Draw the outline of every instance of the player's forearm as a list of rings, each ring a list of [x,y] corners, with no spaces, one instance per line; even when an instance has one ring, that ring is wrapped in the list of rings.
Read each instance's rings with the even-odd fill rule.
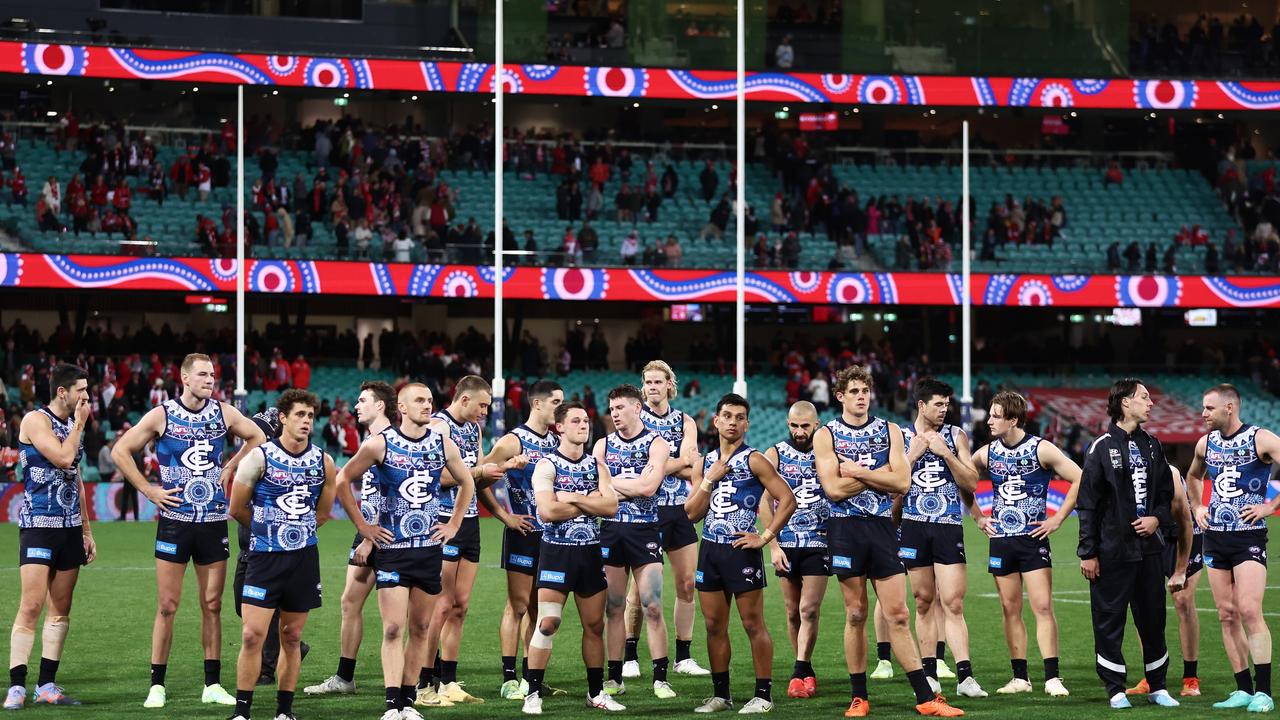
[[[617,514],[618,502],[616,495],[606,496],[602,495],[581,498],[574,500],[572,504],[580,510],[585,515],[590,515],[598,517],[610,517]]]
[[[785,495],[779,499],[777,508],[773,511],[771,520],[766,526],[768,530],[772,532],[772,537],[775,539],[785,527],[787,523],[793,514],[797,506],[794,495]]]
[[[978,474],[976,468],[970,464],[964,462],[955,456],[946,456],[946,462],[951,473],[957,485],[960,489],[971,493],[976,491],[978,479]]]
[[[864,473],[860,479],[863,485],[882,492],[901,493],[909,489],[910,477],[907,472],[886,467]]]
[[[557,522],[570,520],[582,516],[583,512],[576,506],[566,502],[554,501],[555,502],[546,503],[545,507],[539,504],[537,512],[540,518],[544,521]]]
[[[684,505],[686,515],[690,521],[696,522],[702,520],[706,513],[709,506],[710,493],[699,488],[692,493]]]
[[[336,484],[336,492],[338,501],[357,529],[363,531],[364,527],[368,524],[365,520],[349,483],[345,479],[344,475],[340,472]]]
[[[86,535],[91,534],[91,530],[89,514],[86,510],[85,503],[87,496],[83,480],[78,482],[80,496],[81,506],[82,533]]]

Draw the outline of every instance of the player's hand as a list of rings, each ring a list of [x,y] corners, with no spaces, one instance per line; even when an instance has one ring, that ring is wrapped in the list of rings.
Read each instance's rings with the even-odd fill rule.
[[[1208,507],[1201,505],[1196,507],[1193,515],[1195,523],[1203,530],[1207,530],[1209,525],[1209,516]]]
[[[96,559],[96,543],[91,533],[87,531],[82,533],[83,546],[86,557],[86,564],[91,563]]]
[[[763,537],[753,532],[745,531],[739,531],[734,534],[738,538],[732,542],[732,547],[739,549],[759,549],[768,543]]]
[[[520,532],[523,536],[534,530],[534,526],[531,520],[531,516],[512,514],[503,519],[504,525],[508,528]]]
[[[84,429],[87,421],[91,414],[91,409],[87,394],[78,402],[74,412],[76,427]]]
[[[390,530],[368,523],[364,523],[357,527],[362,537],[375,545],[383,545],[389,543],[394,539],[394,535]]]
[[[771,562],[776,571],[785,573],[791,569],[785,553],[781,547],[774,547],[771,551]]]
[[[996,537],[996,530],[994,522],[990,517],[984,515],[976,518],[976,523],[978,527],[983,533],[989,537]]]
[[[167,509],[171,509],[177,507],[181,502],[181,489],[175,486],[167,489],[159,485],[150,485],[144,493],[148,500],[160,508]]]
[[[357,546],[354,550],[352,560],[359,566],[367,566],[370,554],[374,547],[374,545],[368,538],[364,538]]]
[[[1038,540],[1046,539],[1062,525],[1058,515],[1054,516],[1043,521],[1034,521],[1029,524],[1035,527],[1029,535]]]
[[[935,432],[931,432],[926,434],[928,435],[928,449],[936,455],[943,457],[951,456],[951,451],[942,437],[940,433]]]
[[[1177,571],[1168,579],[1167,586],[1171,593],[1176,593],[1181,591],[1186,585],[1187,580],[1186,576],[1185,567],[1179,571]]]
[[[840,477],[850,479],[860,479],[860,474],[864,471],[864,467],[860,464],[848,459],[842,459],[839,466],[840,470]]]
[[[456,525],[449,523],[439,523],[434,526],[430,535],[431,540],[447,543],[456,535],[460,528],[460,522]]]
[[[494,463],[485,463],[478,467],[480,471],[478,480],[492,483],[502,479],[504,472],[502,466]]]
[[[504,471],[523,469],[529,464],[529,458],[523,454],[519,454],[509,459],[505,462],[501,466]]]
[[[556,501],[563,503],[573,505],[585,499],[586,496],[579,493],[563,491],[556,491]]]
[[[1100,568],[1098,559],[1096,558],[1084,559],[1080,561],[1081,574],[1091,583],[1096,581],[1100,575]]]
[[[1242,520],[1251,524],[1262,522],[1274,512],[1270,505],[1265,503],[1245,506],[1241,511],[1240,516]]]
[[[727,464],[723,458],[718,458],[704,473],[704,480],[714,483],[718,482],[726,476],[728,472]]]
[[[1136,534],[1140,537],[1147,537],[1155,533],[1159,527],[1159,523],[1158,519],[1152,516],[1147,516],[1134,520],[1131,524]]]

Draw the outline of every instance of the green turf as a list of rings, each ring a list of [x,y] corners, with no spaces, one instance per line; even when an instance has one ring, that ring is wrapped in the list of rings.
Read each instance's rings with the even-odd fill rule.
[[[95,531],[101,557],[82,573],[59,682],[86,705],[58,710],[57,716],[89,718],[224,718],[227,708],[199,705],[201,662],[193,573],[189,574],[168,674],[169,706],[160,712],[141,708],[149,683],[149,645],[154,606],[152,563],[153,524],[99,523]],[[1042,675],[1028,608],[1031,677],[1037,692],[1008,698],[993,694],[1010,676],[994,585],[986,572],[987,545],[969,524],[970,587],[967,612],[976,676],[993,697],[982,700],[957,699],[956,704],[975,717],[1034,715],[1039,720],[1072,717],[1105,709],[1102,687],[1095,674],[1087,591],[1074,560],[1074,520],[1053,538],[1063,677],[1073,696],[1054,700],[1040,693]],[[497,628],[505,593],[504,574],[496,565],[499,534],[496,522],[484,520],[484,560],[467,624],[459,673],[471,692],[489,700],[483,705],[424,711],[425,715],[476,718],[519,716],[519,703],[498,699],[497,688],[501,681]],[[793,658],[786,638],[781,597],[775,580],[766,592],[767,613],[775,644],[775,715],[790,717],[838,717],[848,703],[848,684],[841,646],[841,600],[833,582],[824,605],[821,636],[813,660],[821,684],[819,697],[801,702],[784,697]],[[335,671],[339,622],[338,603],[352,528],[346,521],[336,521],[321,530],[325,606],[312,614],[304,636],[313,648],[302,669],[300,686],[319,682]],[[301,720],[381,716],[381,677],[378,658],[379,621],[375,602],[365,608],[366,638],[359,655],[356,696],[316,699],[299,696],[294,709]],[[546,678],[571,693],[546,700],[546,713],[558,717],[581,716],[585,689],[575,613],[570,607]],[[1202,714],[1234,687],[1225,660],[1207,583],[1202,577],[1198,597],[1202,627],[1200,674],[1205,696],[1188,699],[1189,710]],[[649,691],[647,652],[642,642],[641,657],[646,678],[629,682],[628,694],[620,698],[630,713],[687,713],[711,692],[709,679],[670,675],[679,698],[659,702]],[[900,669],[892,681],[870,681],[874,716],[913,716],[911,691]],[[224,610],[224,685],[233,690],[239,629],[228,584]],[[739,701],[749,698],[753,689],[747,642],[739,626],[734,632],[733,689]],[[6,563],[0,598],[6,613],[15,609],[19,589],[15,566]],[[1176,621],[1170,604],[1171,682],[1176,696],[1181,669]],[[0,531],[0,558],[16,557],[17,527],[10,524]],[[263,688],[258,694],[254,716],[268,719],[274,710],[274,691]],[[1265,610],[1273,628],[1280,613],[1280,593],[1269,594]],[[704,634],[695,629],[694,655],[705,664]],[[51,708],[41,707],[26,710],[36,716],[53,716]],[[1138,658],[1131,640],[1128,656],[1131,667]],[[667,607],[674,595],[668,578]],[[1272,533],[1280,526],[1273,518]]]

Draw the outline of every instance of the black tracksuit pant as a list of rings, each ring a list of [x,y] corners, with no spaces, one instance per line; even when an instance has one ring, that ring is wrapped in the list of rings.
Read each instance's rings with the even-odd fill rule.
[[[1140,562],[1100,562],[1100,575],[1090,588],[1092,615],[1094,629],[1097,672],[1106,687],[1108,697],[1124,692],[1127,686],[1127,674],[1122,648],[1127,622],[1127,615],[1130,610],[1142,644],[1144,674],[1152,692],[1165,689],[1169,659],[1165,636],[1167,603],[1165,580],[1161,553],[1146,554]]]

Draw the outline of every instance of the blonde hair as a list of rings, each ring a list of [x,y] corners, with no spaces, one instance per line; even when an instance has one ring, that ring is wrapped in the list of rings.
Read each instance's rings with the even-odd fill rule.
[[[202,353],[193,353],[186,355],[180,367],[180,372],[185,373],[189,373],[196,362],[204,361],[205,362],[212,362],[210,356]]]
[[[667,394],[667,400],[674,399],[677,395],[677,381],[675,373],[669,364],[662,360],[652,360],[643,367],[642,374],[642,381],[645,374],[649,372],[661,372],[667,379],[670,383]]]

